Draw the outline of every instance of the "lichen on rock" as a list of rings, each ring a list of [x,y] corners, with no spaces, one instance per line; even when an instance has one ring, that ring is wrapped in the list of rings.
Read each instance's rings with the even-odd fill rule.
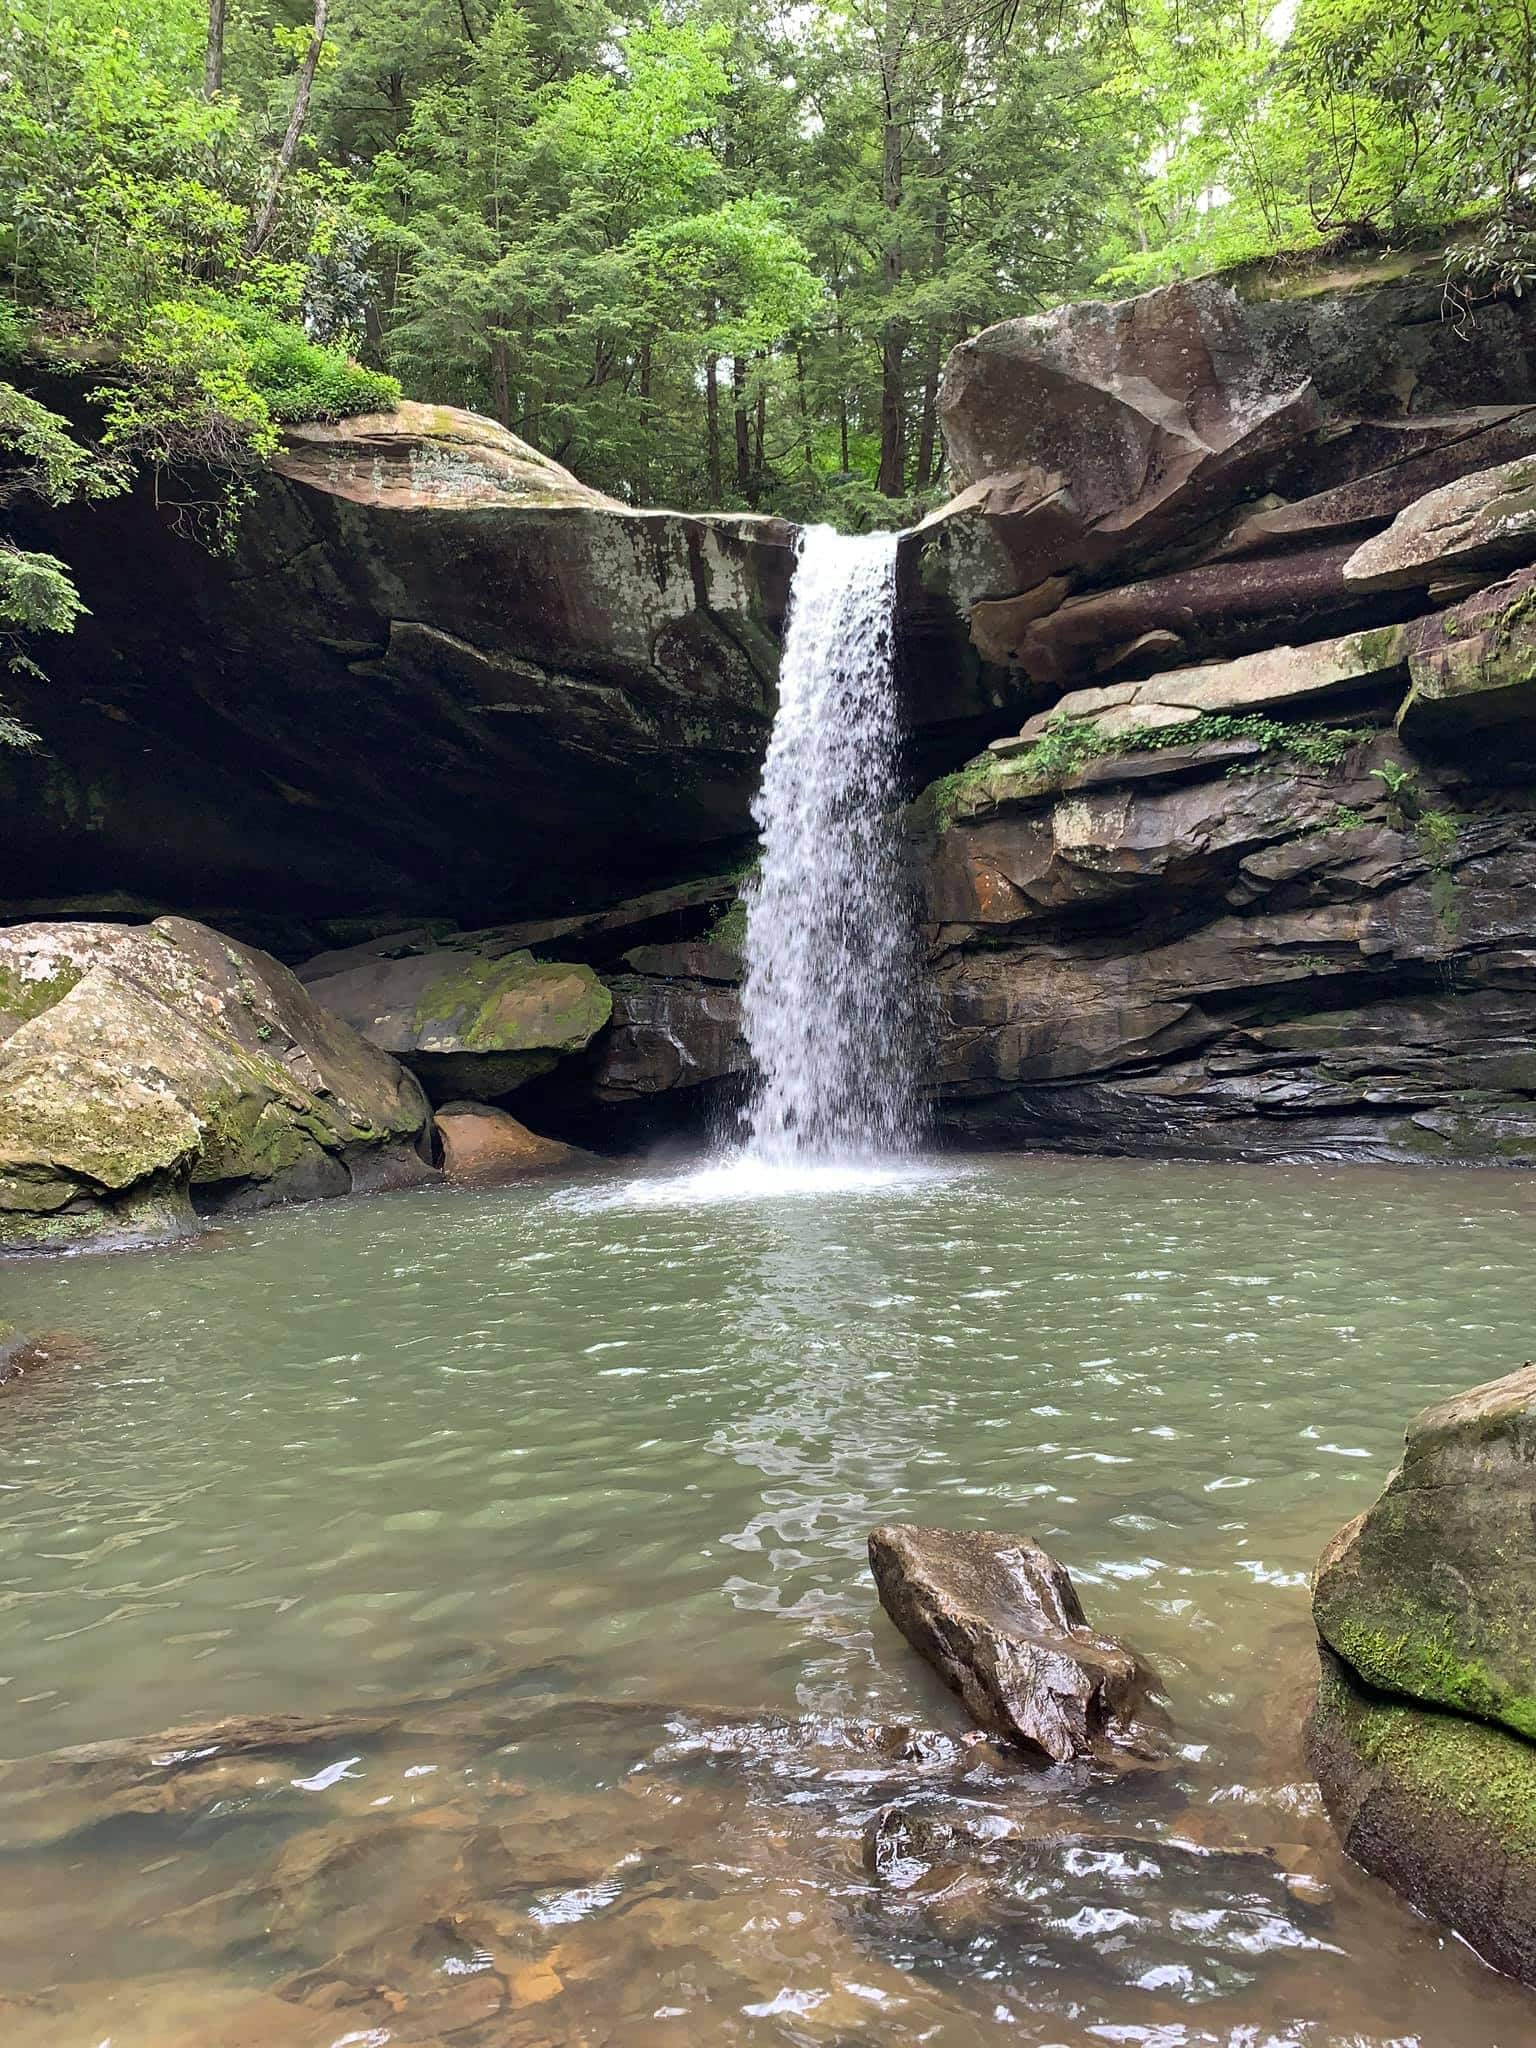
[[[199,1211],[348,1191],[359,1177],[374,1185],[426,1177],[427,1109],[419,1087],[402,1068],[317,1006],[279,963],[188,920],[168,918],[143,927],[87,923],[22,925],[0,932],[0,967],[9,987],[49,993],[0,1042],[0,1250],[32,1250],[156,1241],[194,1229]]]

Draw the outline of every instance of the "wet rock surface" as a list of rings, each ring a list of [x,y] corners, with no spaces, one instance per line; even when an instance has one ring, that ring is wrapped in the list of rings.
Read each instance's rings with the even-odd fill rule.
[[[1423,1706],[1362,1684],[1346,1665],[1324,1648],[1318,1696],[1306,1729],[1306,1755],[1342,1844],[1351,1857],[1428,1917],[1452,1927],[1495,1969],[1536,1984],[1536,1745],[1485,1722]]]
[[[1259,1986],[1279,1952],[1326,1951],[1332,1909],[1302,1850],[1264,1852],[1162,1837],[1175,1808],[1052,1804],[1041,1776],[983,1738],[817,1717],[749,1716],[583,1697],[558,1666],[481,1680],[373,1713],[227,1720],[0,1766],[0,1950],[17,2048],[49,2048],[107,2017],[124,2048],[187,2048],[210,2039],[262,2048],[335,2041],[339,2032],[479,2048],[657,2038],[678,2023],[719,2038],[875,2043],[900,2025],[986,2033],[1005,2009],[1023,2023],[1059,1968],[1070,1967],[1077,1991],[1129,1998],[1149,2023]],[[32,1938],[66,1911],[82,1857],[105,1879],[85,1967],[63,1967]],[[1184,1930],[1192,1914],[1201,1920],[1198,1962]]]
[[[1536,768],[1536,648],[1530,624],[1536,557],[1536,330],[1529,306],[1502,305],[1474,335],[1443,323],[1438,259],[1426,253],[1175,284],[1132,300],[1002,323],[956,351],[945,374],[943,413],[961,496],[926,522],[908,548],[932,609],[963,621],[980,672],[1033,711],[916,808],[913,827],[939,995],[939,1049],[933,1083],[942,1123],[963,1140],[1192,1157],[1530,1162],[1536,1158],[1536,1076],[1524,1056],[1536,993],[1526,901],[1536,862],[1530,783]]]
[[[935,1087],[942,1123],[969,1141],[1178,1156],[1524,1163],[1536,1156],[1536,1073],[1526,1055],[1536,984],[1536,822],[1509,758],[1429,759],[1380,732],[1319,763],[1243,738],[1110,755],[1047,777],[1030,776],[1027,757],[998,758],[961,778],[945,817],[915,813],[940,1017]]]
[[[195,1228],[199,1214],[411,1184],[430,1178],[428,1113],[421,1089],[404,1068],[319,1007],[279,963],[187,919],[162,919],[145,928],[92,923],[23,925],[0,933],[0,1250],[19,1251],[141,1243],[175,1238]]]
[[[1428,1408],[1408,1426],[1402,1462],[1375,1504],[1338,1534],[1318,1564],[1313,1615],[1323,1640],[1370,1686],[1502,1724],[1536,1740],[1536,1500],[1536,1366]]]
[[[1043,1762],[1146,1763],[1167,1755],[1168,1733],[1155,1673],[1124,1644],[1091,1631],[1067,1570],[1040,1547],[1018,1536],[889,1525],[871,1531],[868,1556],[882,1604],[894,1623],[960,1698],[979,1725]]]

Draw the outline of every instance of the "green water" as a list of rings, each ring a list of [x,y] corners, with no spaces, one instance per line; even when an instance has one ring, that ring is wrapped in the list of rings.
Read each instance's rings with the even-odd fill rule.
[[[185,1816],[69,1826],[45,1846],[0,1827],[0,2005],[10,2041],[127,2048],[280,2042],[1026,2042],[1510,2044],[1532,2038],[1529,2003],[1334,1855],[1293,1741],[1309,1671],[1305,1578],[1327,1536],[1379,1489],[1414,1410],[1528,1356],[1536,1184],[1520,1176],[1187,1167],[1022,1159],[778,1193],[728,1176],[588,1182],[478,1197],[442,1191],[276,1213],[171,1254],[11,1264],[0,1279],[7,1316],[85,1342],[78,1361],[0,1393],[0,1727],[10,1757],[221,1716],[381,1709],[426,1695],[497,1699],[391,1747],[362,1740],[342,1779],[314,1786],[300,1819],[336,1830],[417,1824],[368,1879],[307,1892],[293,1933],[206,1904],[257,1872],[278,1836],[232,1799]],[[1052,1875],[1021,1922],[959,1924],[877,1896],[859,1847],[880,1804],[915,1789],[882,1769],[783,1761],[774,1716],[964,1725],[876,1608],[862,1555],[867,1528],[889,1518],[1027,1531],[1069,1563],[1093,1620],[1132,1639],[1163,1671],[1185,1756],[1156,1790],[1050,1794],[1058,1831],[1086,1812],[1112,1860]],[[488,1928],[442,1983],[504,1989],[498,2008],[331,2007],[294,1968],[360,1952],[350,1915],[371,1902],[370,1985],[416,1925],[479,1884]],[[1226,1852],[1257,1848],[1326,1904],[1293,1920],[1269,1904],[1232,1936],[1229,1913],[1247,1881]],[[942,1797],[1017,1813],[1043,1795],[993,1774]],[[1206,1860],[1126,1875],[1124,1838]],[[491,1830],[522,1875],[465,1877]],[[538,1881],[554,1842],[586,1884]],[[537,1729],[506,1703],[538,1696]]]

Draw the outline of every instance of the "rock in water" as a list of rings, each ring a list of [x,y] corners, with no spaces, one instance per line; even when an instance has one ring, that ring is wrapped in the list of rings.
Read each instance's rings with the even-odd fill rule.
[[[1408,1426],[1403,1460],[1373,1507],[1337,1534],[1319,1562],[1313,1613],[1322,1640],[1371,1687],[1503,1724],[1522,1736],[1536,1736],[1536,1365],[1428,1408]]]
[[[536,1134],[506,1112],[481,1103],[463,1102],[447,1105],[437,1113],[436,1122],[443,1149],[444,1171],[452,1181],[483,1186],[574,1167],[590,1157],[579,1149]]]
[[[1363,1687],[1343,1662],[1322,1649],[1322,1678],[1304,1741],[1308,1763],[1318,1782],[1328,1814],[1349,1856],[1427,1915],[1454,1928],[1489,1964],[1528,1983],[1536,1983],[1536,1745],[1470,1717],[1431,1709]]]
[[[143,1243],[170,1239],[194,1228],[199,1209],[239,1210],[427,1179],[428,1110],[420,1087],[404,1068],[317,1006],[279,963],[189,920],[166,918],[144,927],[91,923],[28,924],[0,932],[0,1252]]]
[[[1307,1731],[1307,1752],[1328,1812],[1349,1854],[1427,1914],[1452,1926],[1494,1966],[1536,1984],[1536,1713],[1536,1366],[1428,1408],[1408,1428],[1404,1460],[1375,1504],[1337,1535],[1320,1560],[1313,1609],[1322,1642],[1322,1680]]]
[[[1156,1761],[1167,1751],[1167,1733],[1155,1674],[1132,1650],[1090,1629],[1067,1570],[1038,1545],[1017,1536],[890,1525],[871,1531],[868,1554],[882,1604],[899,1629],[959,1696],[980,1726],[1055,1764],[1085,1757],[1103,1762]]]

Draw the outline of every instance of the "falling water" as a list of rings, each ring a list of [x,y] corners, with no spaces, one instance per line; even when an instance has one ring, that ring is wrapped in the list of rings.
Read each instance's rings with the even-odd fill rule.
[[[751,1112],[750,1154],[769,1163],[849,1162],[911,1151],[917,1130],[915,927],[899,829],[899,725],[892,647],[897,535],[848,536],[817,526],[801,534],[780,678],[780,701],[754,814],[761,833],[761,872],[748,894],[744,1030],[759,1078]]]

